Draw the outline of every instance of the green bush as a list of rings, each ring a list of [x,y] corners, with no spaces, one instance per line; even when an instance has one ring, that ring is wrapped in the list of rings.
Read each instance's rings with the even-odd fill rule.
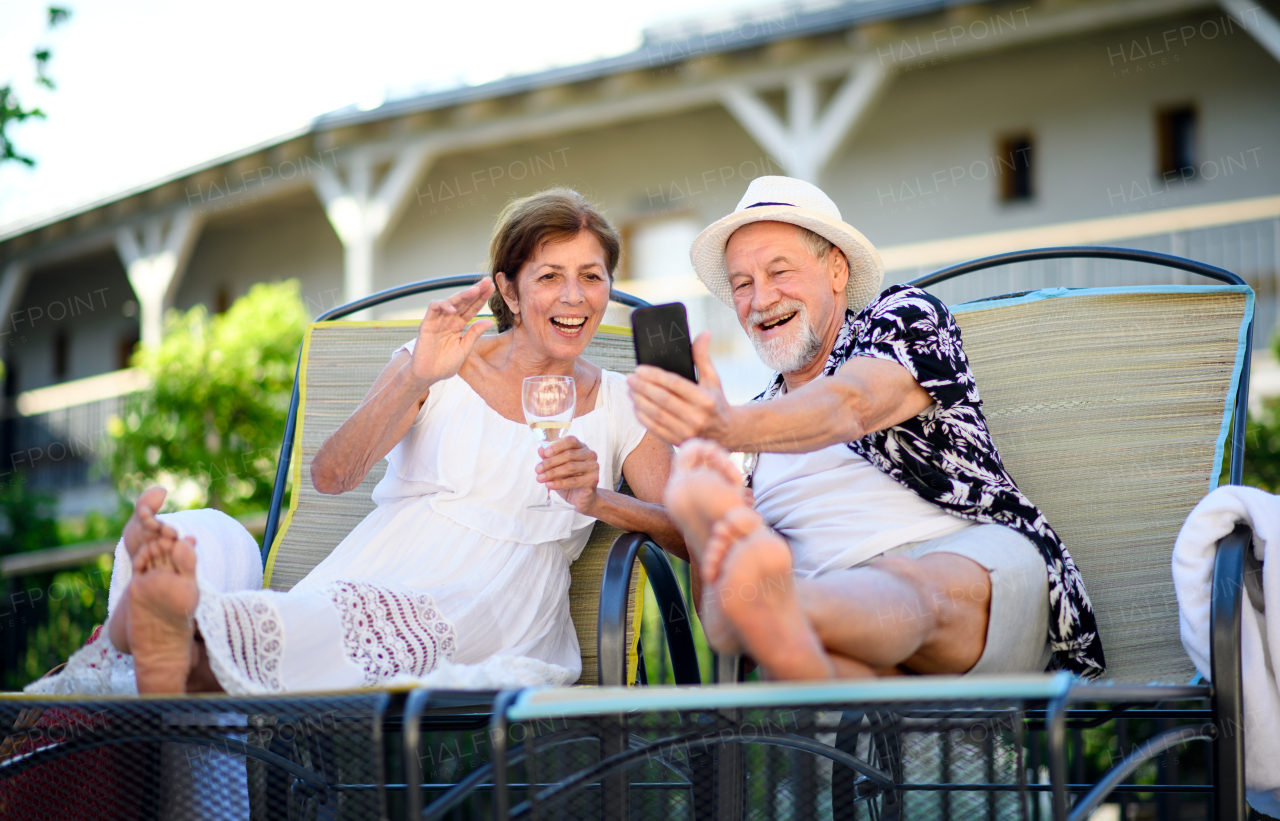
[[[0,580],[0,653],[5,661],[0,687],[17,690],[61,663],[87,640],[94,626],[105,622],[112,560],[107,554],[79,568],[21,575]],[[106,538],[109,531],[118,534],[122,520],[98,515],[63,525],[55,520],[56,501],[49,495],[34,491],[20,477],[11,483],[0,483],[0,555],[7,556],[89,539]]]
[[[111,419],[108,431],[114,442],[109,469],[118,488],[131,496],[156,483],[169,488],[173,507],[211,506],[235,515],[266,509],[269,504],[278,452],[284,428],[299,346],[309,319],[295,279],[284,283],[257,284],[222,315],[210,316],[203,306],[168,314],[164,341],[157,349],[140,349],[132,362],[150,375],[152,387],[129,398],[120,418]]]

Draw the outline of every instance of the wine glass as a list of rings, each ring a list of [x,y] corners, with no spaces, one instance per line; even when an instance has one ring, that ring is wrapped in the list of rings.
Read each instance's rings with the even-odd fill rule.
[[[526,421],[544,443],[559,440],[570,425],[574,415],[576,403],[576,386],[573,376],[532,376],[524,379],[522,386],[522,403]],[[541,504],[530,506],[529,510],[552,511],[574,509],[570,505],[553,503],[551,488],[547,486],[547,500]]]

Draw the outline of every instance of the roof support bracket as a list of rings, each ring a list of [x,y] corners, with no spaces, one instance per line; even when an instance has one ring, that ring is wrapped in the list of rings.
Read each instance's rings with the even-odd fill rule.
[[[729,86],[721,96],[721,101],[750,135],[792,176],[815,183],[841,144],[853,133],[884,87],[886,77],[874,58],[864,58],[853,67],[822,112],[818,112],[818,77],[810,73],[796,73],[787,82],[787,122],[783,122],[756,92],[743,85]]]
[[[143,345],[151,347],[158,346],[162,340],[164,311],[172,304],[198,234],[201,221],[192,207],[184,207],[168,214],[152,216],[137,224],[123,226],[116,232],[116,248],[125,266],[128,278],[138,300]]]
[[[338,157],[338,169],[321,168],[312,179],[330,222],[344,247],[344,297],[348,302],[373,294],[375,257],[379,246],[390,232],[414,183],[429,165],[435,153],[430,143],[420,142],[398,148],[391,157],[388,169],[379,181],[375,181],[375,166],[381,154],[375,147],[360,147]]]
[[[1220,0],[1220,5],[1233,19],[1250,33],[1276,60],[1280,61],[1280,25],[1264,6],[1250,0]]]

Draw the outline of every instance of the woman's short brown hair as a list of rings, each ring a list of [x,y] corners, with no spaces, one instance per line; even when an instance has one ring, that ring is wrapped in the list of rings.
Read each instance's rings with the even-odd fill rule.
[[[578,192],[567,188],[552,188],[508,203],[499,216],[489,249],[488,271],[497,287],[496,275],[500,272],[505,274],[518,299],[517,277],[521,269],[545,242],[571,240],[584,230],[591,232],[604,250],[608,275],[611,285],[621,252],[621,241],[618,233],[598,209]],[[490,298],[489,304],[500,332],[513,327],[515,319],[499,288]]]

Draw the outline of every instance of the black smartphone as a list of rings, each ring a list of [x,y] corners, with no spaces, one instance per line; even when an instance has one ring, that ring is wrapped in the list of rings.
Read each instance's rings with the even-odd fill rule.
[[[692,381],[697,381],[685,306],[679,302],[635,309],[631,315],[631,319],[637,364],[651,365],[662,368]]]

